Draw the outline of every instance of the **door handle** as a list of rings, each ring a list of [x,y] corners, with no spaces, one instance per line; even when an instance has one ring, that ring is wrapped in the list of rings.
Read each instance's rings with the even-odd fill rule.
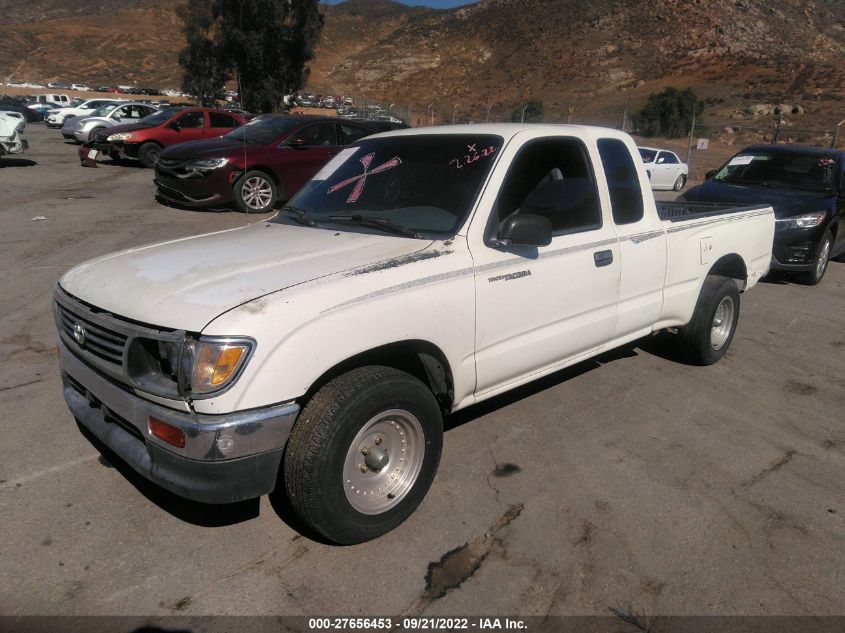
[[[607,266],[611,264],[613,260],[613,254],[611,250],[605,250],[603,251],[599,251],[594,253],[594,262],[596,267],[602,267]]]

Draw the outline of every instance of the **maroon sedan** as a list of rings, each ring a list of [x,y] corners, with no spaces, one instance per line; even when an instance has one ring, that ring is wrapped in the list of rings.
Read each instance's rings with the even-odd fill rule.
[[[339,119],[299,115],[261,115],[243,126],[218,139],[177,144],[162,151],[156,164],[156,183],[160,197],[183,206],[203,207],[210,206],[223,206],[234,201],[240,210],[247,212],[265,212],[271,210],[277,201],[286,201],[344,146],[377,131],[366,124]]]

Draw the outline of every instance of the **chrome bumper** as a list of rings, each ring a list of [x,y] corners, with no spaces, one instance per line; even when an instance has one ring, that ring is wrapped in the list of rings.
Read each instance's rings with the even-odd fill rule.
[[[154,403],[112,383],[75,356],[60,339],[58,345],[65,400],[78,422],[143,476],[181,496],[210,503],[223,503],[259,496],[273,490],[282,453],[300,408],[295,402],[258,410],[219,415],[205,415],[174,410]],[[149,430],[149,417],[156,418],[182,430],[185,436],[185,448],[173,446],[152,435]]]

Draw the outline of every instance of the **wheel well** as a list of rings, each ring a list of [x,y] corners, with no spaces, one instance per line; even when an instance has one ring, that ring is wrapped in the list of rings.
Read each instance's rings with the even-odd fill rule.
[[[426,341],[418,340],[408,340],[384,345],[358,354],[339,363],[323,374],[311,387],[301,400],[303,405],[309,399],[325,384],[340,375],[356,368],[369,365],[379,365],[391,367],[414,376],[430,388],[445,414],[451,410],[454,394],[454,387],[452,371],[444,354],[438,347]]]
[[[736,254],[730,254],[722,257],[715,262],[708,273],[708,275],[718,275],[727,277],[744,282],[747,282],[747,268],[742,258]]]

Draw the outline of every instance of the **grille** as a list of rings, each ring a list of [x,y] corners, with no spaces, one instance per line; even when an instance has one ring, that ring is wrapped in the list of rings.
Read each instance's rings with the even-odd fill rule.
[[[68,338],[81,348],[95,356],[107,362],[118,366],[122,365],[123,352],[127,341],[127,335],[107,328],[70,310],[63,305],[58,304],[60,323],[61,328]],[[84,343],[80,346],[74,335],[76,325],[82,326],[85,331]]]

